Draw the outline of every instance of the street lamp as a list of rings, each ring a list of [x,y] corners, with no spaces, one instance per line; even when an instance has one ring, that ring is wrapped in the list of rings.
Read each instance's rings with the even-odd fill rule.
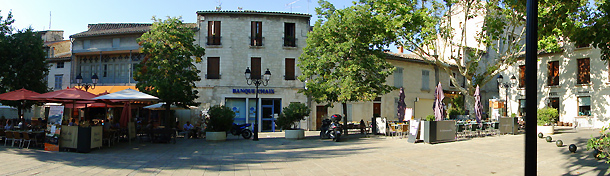
[[[253,140],[258,142],[258,120],[259,122],[258,115],[259,112],[258,107],[258,87],[262,84],[263,86],[267,86],[270,79],[271,74],[268,68],[262,76],[262,80],[261,77],[255,78],[251,77],[251,71],[248,66],[245,72],[245,77],[248,85],[250,85],[254,84],[256,88],[255,93],[256,104],[255,117],[254,132],[254,136]]]
[[[508,107],[508,92],[509,88],[513,87],[516,83],[516,78],[513,74],[512,77],[511,75],[510,82],[502,82],[503,80],[503,76],[501,75],[500,74],[497,78],[497,80],[499,88],[505,88],[506,90],[505,94],[506,96],[506,102],[505,113],[507,117],[508,115],[508,111],[507,113]]]
[[[86,91],[91,88],[91,89],[95,89],[95,85],[96,85],[99,79],[97,75],[95,74],[91,77],[92,81],[92,84],[86,83],[85,83],[81,86],[83,78],[80,74],[75,78],[77,83],[81,90],[84,88],[85,90]]]

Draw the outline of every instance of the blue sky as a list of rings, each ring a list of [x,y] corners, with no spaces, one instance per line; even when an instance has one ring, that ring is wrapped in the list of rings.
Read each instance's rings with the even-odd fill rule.
[[[245,10],[291,12],[312,14],[311,24],[313,25],[316,21],[315,9],[318,5],[317,0],[200,0],[175,0],[171,1],[155,0],[103,0],[99,1],[77,0],[37,0],[33,1],[21,0],[0,0],[0,15],[5,17],[11,10],[15,20],[13,27],[19,29],[23,29],[30,26],[36,30],[49,30],[49,14],[51,11],[51,30],[64,30],[64,39],[69,39],[70,35],[87,30],[87,25],[97,23],[151,23],[151,16],[163,17],[168,16],[182,16],[184,22],[194,23],[196,18],[196,12],[202,10],[214,10],[217,5],[221,3],[222,10],[236,10],[241,7]],[[339,8],[343,8],[352,5],[352,0],[327,0]],[[292,8],[288,4],[292,3]]]

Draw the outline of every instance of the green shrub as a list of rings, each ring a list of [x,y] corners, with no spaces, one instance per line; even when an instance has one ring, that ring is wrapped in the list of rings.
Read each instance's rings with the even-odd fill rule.
[[[453,108],[449,108],[448,111],[448,113],[449,117],[453,118],[458,115],[465,115],[465,111],[463,109],[457,108],[451,107]]]
[[[609,126],[604,126],[600,131],[600,135],[599,137],[595,137],[591,136],[591,139],[588,140],[587,145],[587,150],[594,149],[598,150],[597,156],[593,156],[596,158],[605,158],[610,159],[610,131],[608,127]],[[610,163],[610,160],[606,160],[606,163]]]
[[[435,116],[433,115],[428,115],[427,117],[426,115],[425,121],[435,121]]]
[[[281,129],[285,130],[292,129],[296,129],[297,127],[296,123],[304,119],[305,116],[309,115],[310,111],[311,111],[305,104],[301,103],[291,103],[290,105],[284,108],[283,108],[282,112],[279,116],[276,123]]]
[[[207,129],[212,132],[214,132],[229,131],[232,127],[232,125],[234,121],[235,114],[229,107],[216,105],[209,109],[208,113],[210,117],[208,122],[208,126]]]
[[[558,121],[558,113],[557,109],[548,107],[540,109],[537,110],[537,124],[540,126],[546,125],[550,125]]]

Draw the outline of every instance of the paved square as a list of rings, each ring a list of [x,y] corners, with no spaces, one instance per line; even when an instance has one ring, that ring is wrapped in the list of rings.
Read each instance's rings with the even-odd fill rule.
[[[307,138],[302,140],[283,140],[283,133],[260,133],[260,141],[246,140],[229,135],[229,139],[224,142],[210,142],[203,139],[178,139],[177,144],[153,144],[145,142],[129,144],[125,142],[114,146],[97,149],[87,154],[68,152],[49,152],[36,149],[22,149],[0,146],[0,175],[224,175],[239,176],[244,175],[421,175],[524,175],[524,135],[510,135],[487,137],[431,145],[422,143],[412,144],[403,139],[379,136],[367,137],[355,135],[345,142],[335,142],[318,139],[316,131],[306,132]],[[565,143],[565,147],[556,147],[554,142],[548,143],[542,139],[538,139],[538,175],[606,175],[609,167],[603,160],[599,161],[594,159],[590,151],[586,151],[586,142],[592,135],[597,136],[599,131],[595,129],[583,129],[575,130],[569,129],[553,136],[553,140],[560,139]],[[575,142],[578,147],[577,153],[571,154],[566,146]]]

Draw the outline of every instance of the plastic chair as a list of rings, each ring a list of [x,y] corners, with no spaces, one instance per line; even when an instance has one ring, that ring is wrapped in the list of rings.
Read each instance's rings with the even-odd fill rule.
[[[14,142],[19,142],[18,146],[21,148],[21,145],[23,141],[23,139],[20,134],[19,132],[12,132],[13,134],[13,140],[12,147],[14,146]]]
[[[26,132],[21,133],[23,134],[22,144],[21,148],[22,148],[24,143],[27,142],[28,142],[27,149],[29,149],[30,144],[32,140],[31,139],[28,133]]]
[[[3,146],[6,146],[8,140],[9,142],[9,140],[12,141],[14,144],[14,139],[13,134],[12,132],[6,132],[5,141],[5,145]]]

